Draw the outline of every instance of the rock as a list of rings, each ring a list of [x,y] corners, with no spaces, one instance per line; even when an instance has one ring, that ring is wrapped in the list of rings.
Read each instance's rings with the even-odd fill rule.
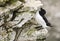
[[[4,7],[0,7],[0,15],[4,15],[4,14],[6,15],[6,14],[9,14],[10,13],[10,9]],[[5,13],[7,13],[5,14]]]
[[[31,7],[35,9],[36,10],[40,7],[44,5],[40,2],[42,1],[36,0],[31,1],[33,0],[31,0],[27,1],[29,0],[24,0],[27,2],[23,5],[25,5],[25,7]],[[38,5],[37,6],[37,4],[38,4]]]
[[[14,11],[21,7],[22,2],[18,1],[15,2],[11,4],[6,6],[8,8],[13,11]]]
[[[48,34],[48,31],[45,29],[37,30],[34,28],[29,27],[31,28],[29,29],[28,30],[26,29],[22,31],[21,35],[20,35],[18,40],[20,41],[23,40],[21,41],[26,41],[30,40],[31,41],[35,40],[36,41],[36,39],[40,39],[47,38]],[[26,33],[25,30],[27,30]]]
[[[0,0],[0,6],[1,6],[5,5],[7,1],[10,1],[8,0]]]
[[[11,29],[9,29],[10,33],[9,31],[8,34],[9,41],[13,41],[15,38],[16,32]]]
[[[36,41],[37,38],[40,38],[41,39],[47,36],[46,35],[48,32],[46,29],[38,30],[34,28],[37,27],[38,25],[37,23],[35,24],[36,21],[34,19],[33,21],[29,21],[32,20],[35,17],[35,14],[39,7],[42,6],[41,2],[39,0],[38,1],[37,0],[34,0],[32,1],[32,0],[30,0],[28,1],[28,0],[25,0],[26,1],[26,3],[20,1],[20,0],[12,0],[10,1],[10,0],[8,0],[8,2],[7,1],[4,2],[4,0],[3,1],[0,1],[0,2],[2,2],[1,4],[3,5],[3,2],[4,2],[4,4],[8,4],[2,7],[0,7],[0,16],[1,18],[0,19],[2,20],[0,21],[0,25],[2,25],[1,27],[5,29],[1,29],[0,33],[1,35],[0,35],[1,37],[0,37],[0,41],[2,37],[2,41],[5,41],[6,40],[6,41],[14,41],[15,38],[16,38],[15,36],[16,36],[16,34],[20,33],[19,31],[20,31],[20,28],[17,27],[21,27],[22,30],[20,35],[17,35],[18,36],[18,39],[19,41],[25,41],[26,40],[26,41],[30,41],[31,40],[31,41]],[[15,28],[15,27],[18,28],[18,29],[16,29],[16,32],[12,29]],[[13,18],[15,16],[15,18],[11,21],[11,18]],[[12,14],[16,14],[16,16]],[[32,23],[34,21],[34,23]],[[6,39],[4,40],[4,39]],[[7,2],[7,3],[6,2]],[[34,2],[34,3],[33,2]],[[32,3],[33,3],[33,4]],[[38,4],[38,5],[37,5]],[[3,25],[2,24],[3,24]],[[18,30],[19,29],[19,30]]]
[[[4,41],[8,39],[7,38],[8,35],[5,29],[2,30],[2,28],[0,28],[0,41]]]

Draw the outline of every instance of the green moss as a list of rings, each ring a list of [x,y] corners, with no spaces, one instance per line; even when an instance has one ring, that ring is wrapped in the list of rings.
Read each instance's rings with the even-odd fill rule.
[[[19,0],[11,0],[8,2],[13,3],[17,1]]]
[[[18,1],[25,2],[25,0],[24,0],[20,0]]]
[[[8,0],[0,0],[0,5],[5,5],[7,1],[10,1]]]
[[[36,31],[36,29],[35,28],[31,28],[33,29],[29,29],[27,32],[27,35],[31,35],[32,33]]]

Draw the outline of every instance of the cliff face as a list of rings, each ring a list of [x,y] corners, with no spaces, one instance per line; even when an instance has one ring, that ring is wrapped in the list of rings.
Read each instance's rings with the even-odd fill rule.
[[[6,4],[6,2],[10,1],[8,0],[0,0],[0,6],[2,6]]]
[[[35,14],[35,12],[37,8],[42,5],[41,2],[39,1],[36,2],[36,1],[33,1],[34,2],[34,4],[31,4],[29,3],[30,5],[27,4],[28,2],[26,4],[23,4],[24,3],[24,0],[0,0],[0,41],[37,41],[36,39],[40,39],[41,41],[44,41],[47,36],[48,32],[46,29],[44,29],[39,26],[38,23],[35,21],[35,19],[33,18]],[[29,7],[33,7],[33,8],[29,8]],[[34,5],[37,4],[37,6]],[[28,6],[27,8],[26,6]],[[36,29],[35,27],[37,27]],[[23,39],[21,40],[21,39]],[[31,6],[30,6],[31,5]]]

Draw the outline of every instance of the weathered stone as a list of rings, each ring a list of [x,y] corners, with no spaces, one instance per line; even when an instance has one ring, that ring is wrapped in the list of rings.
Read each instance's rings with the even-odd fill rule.
[[[4,6],[6,3],[7,2],[10,0],[0,0],[0,6]]]
[[[28,40],[32,41],[36,41],[36,39],[41,39],[42,41],[42,39],[47,37],[48,33],[49,32],[45,29],[37,30],[33,28],[29,29],[26,29],[22,31],[21,35],[20,35],[18,40],[21,41],[21,40],[24,41],[28,41]],[[26,30],[27,30],[27,31],[26,32]]]
[[[35,17],[35,14],[39,7],[43,5],[41,3],[40,1],[33,0],[34,1],[30,0],[28,1],[28,0],[24,0],[25,1],[25,3],[23,2],[23,0],[12,0],[10,1],[10,0],[5,1],[3,0],[3,1],[0,1],[0,2],[3,2],[1,3],[3,5],[3,3],[5,4],[5,3],[8,4],[3,7],[0,7],[0,16],[1,18],[0,19],[2,20],[0,21],[0,25],[2,25],[1,27],[5,29],[0,31],[2,31],[0,34],[0,39],[1,41],[5,41],[6,40],[6,41],[13,41],[16,38],[15,36],[16,36],[17,33],[18,39],[17,39],[18,41],[30,41],[31,40],[31,41],[36,41],[37,38],[43,39],[42,38],[45,38],[48,32],[46,29],[39,30],[35,29],[35,27],[39,26],[38,23],[36,23],[35,19],[33,19]],[[19,27],[19,30],[16,29],[16,30],[14,31],[13,28],[18,28]],[[11,18],[14,18],[14,16],[15,16],[15,19],[13,19],[13,21],[11,21]],[[19,32],[20,29],[22,29],[22,31]],[[16,16],[12,14],[16,14]],[[20,35],[18,33],[20,33]],[[1,40],[1,38],[3,39]],[[22,7],[22,8],[19,8]],[[2,17],[2,16],[4,16]],[[20,27],[22,27],[20,28]],[[15,31],[17,31],[15,32]],[[4,32],[2,33],[2,32]],[[4,35],[2,36],[2,35]],[[8,2],[7,2],[8,1]],[[7,3],[6,3],[7,2]],[[3,24],[3,25],[2,24]],[[21,33],[20,33],[21,32]],[[5,39],[5,40],[4,40]]]
[[[4,7],[0,7],[0,15],[4,15],[5,13],[5,15],[10,13],[10,9]]]
[[[6,30],[1,27],[0,28],[0,41],[4,41],[8,39],[7,38],[8,34],[7,34]]]
[[[17,2],[11,3],[12,4],[5,6],[8,8],[13,11],[14,11],[20,8],[22,3],[19,1],[15,1]]]
[[[8,32],[8,37],[9,41],[13,41],[15,38],[16,32],[12,30],[14,29],[9,29]]]

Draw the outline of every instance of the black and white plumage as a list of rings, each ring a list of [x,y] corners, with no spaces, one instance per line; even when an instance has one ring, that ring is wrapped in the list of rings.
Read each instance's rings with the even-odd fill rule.
[[[36,13],[35,18],[38,24],[41,25],[42,25],[43,28],[49,27],[46,25],[46,23],[42,17],[39,13],[39,9]]]
[[[50,28],[51,26],[50,25],[47,25],[49,23],[47,22],[48,20],[44,17],[41,15],[42,13],[41,14],[39,13],[40,10],[37,11],[35,16],[35,19],[39,25],[41,25],[44,29],[46,29],[46,30],[50,30],[51,28]],[[44,15],[44,14],[43,15]],[[45,19],[46,19],[46,20]],[[47,20],[47,21],[46,20]]]
[[[46,23],[46,25],[52,27],[50,22],[49,22],[45,16],[46,12],[46,10],[42,8],[41,9],[39,12],[39,13],[42,17]]]

